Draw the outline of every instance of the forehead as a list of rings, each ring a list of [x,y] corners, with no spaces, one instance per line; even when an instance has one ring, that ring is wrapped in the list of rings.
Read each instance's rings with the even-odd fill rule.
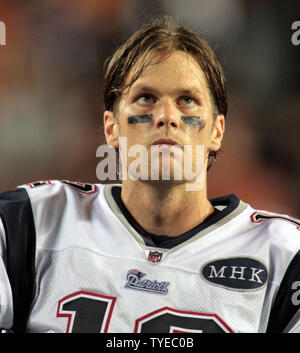
[[[182,51],[175,51],[171,53],[161,52],[154,53],[149,57],[140,57],[129,73],[126,82],[129,86],[129,90],[143,86],[148,86],[150,83],[162,89],[167,88],[171,85],[175,88],[181,86],[182,90],[189,90],[190,87],[196,88],[200,91],[204,91],[206,87],[206,81],[205,76],[200,66],[192,56]],[[130,84],[131,80],[134,83]]]

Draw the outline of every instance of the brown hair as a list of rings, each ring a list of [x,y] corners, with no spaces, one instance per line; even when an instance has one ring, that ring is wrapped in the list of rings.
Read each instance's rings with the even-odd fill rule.
[[[120,47],[116,51],[112,57],[106,62],[107,66],[105,74],[104,93],[104,100],[105,110],[115,111],[119,102],[120,97],[125,88],[129,87],[136,81],[143,70],[150,62],[153,55],[159,51],[164,51],[171,53],[177,50],[181,50],[192,56],[204,72],[212,100],[213,109],[215,114],[223,114],[225,117],[227,113],[227,93],[224,75],[222,68],[213,51],[205,40],[196,34],[184,27],[179,25],[173,18],[164,16],[145,26],[136,32]],[[126,80],[129,73],[139,58],[143,59],[140,65],[135,72],[130,82],[126,86]]]

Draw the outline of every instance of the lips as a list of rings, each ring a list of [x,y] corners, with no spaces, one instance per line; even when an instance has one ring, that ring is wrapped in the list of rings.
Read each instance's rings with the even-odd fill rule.
[[[162,146],[162,145],[170,147],[174,146],[182,148],[181,147],[181,145],[174,140],[169,138],[161,138],[163,139],[159,139],[153,142],[152,145],[155,145]]]

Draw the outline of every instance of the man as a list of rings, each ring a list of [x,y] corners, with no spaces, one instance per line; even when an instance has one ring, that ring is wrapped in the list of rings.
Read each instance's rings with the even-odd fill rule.
[[[206,173],[221,146],[227,111],[226,87],[221,67],[207,43],[195,34],[164,17],[138,31],[111,57],[106,71],[104,95],[105,101],[104,126],[107,143],[120,152],[123,178],[122,185],[96,185],[65,181],[45,181],[23,185],[14,191],[2,194],[0,210],[1,257],[0,314],[1,327],[19,332],[236,332],[300,332],[299,294],[300,268],[300,222],[287,216],[254,210],[234,195],[230,195],[211,200],[207,200]],[[129,169],[133,159],[129,149],[137,147],[145,153],[138,168]],[[169,178],[163,178],[163,171],[167,164],[164,155],[169,155]],[[154,148],[160,148],[156,165],[152,159]],[[181,179],[176,177],[178,171],[183,170]],[[198,186],[190,190],[186,187],[190,184]],[[189,154],[184,153],[187,146],[191,146]],[[150,178],[158,169],[157,178]]]

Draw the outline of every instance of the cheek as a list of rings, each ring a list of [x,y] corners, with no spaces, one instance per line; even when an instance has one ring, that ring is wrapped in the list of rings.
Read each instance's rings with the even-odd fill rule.
[[[191,128],[189,127],[185,128],[186,144],[189,144],[194,146],[198,145],[199,146],[203,146],[206,151],[207,147],[210,141],[210,130],[206,125],[204,128],[199,131],[199,128]]]
[[[192,139],[196,141],[203,140],[206,138],[207,132],[207,120],[203,119],[196,120],[185,120],[186,116],[181,118],[182,124],[182,130],[185,135]]]
[[[147,141],[149,134],[150,127],[148,123],[131,124],[126,121],[124,121],[122,125],[121,123],[120,130],[120,135],[124,138],[126,138],[128,146],[131,146],[135,144],[143,145]]]

